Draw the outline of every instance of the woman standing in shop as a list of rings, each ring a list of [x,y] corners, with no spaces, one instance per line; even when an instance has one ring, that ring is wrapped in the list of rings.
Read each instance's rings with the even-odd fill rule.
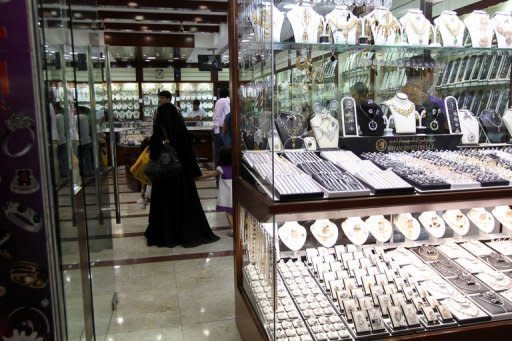
[[[171,144],[175,149],[183,168],[183,173],[177,176],[155,180],[152,184],[149,219],[149,224],[145,233],[148,246],[171,247],[179,245],[186,247],[192,247],[216,241],[220,238],[212,232],[201,205],[194,179],[202,175],[193,153],[190,137],[182,117],[175,106],[171,102],[171,93],[167,91],[159,92],[159,105],[154,125],[153,134],[150,140],[150,158],[155,161],[162,151],[162,143],[165,139],[162,132],[164,128]]]

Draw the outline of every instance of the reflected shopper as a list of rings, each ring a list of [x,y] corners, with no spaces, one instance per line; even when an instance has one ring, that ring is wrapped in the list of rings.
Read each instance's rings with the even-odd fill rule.
[[[150,203],[149,224],[145,233],[148,246],[171,247],[179,245],[186,247],[192,247],[213,242],[219,239],[212,231],[202,208],[196,186],[195,179],[202,175],[192,150],[191,140],[182,116],[171,102],[171,93],[163,90],[159,94],[159,105],[155,119],[153,133],[150,140],[150,158],[156,160],[162,151],[162,141],[165,139],[162,132],[162,128],[166,130],[170,143],[175,149],[184,170],[183,174],[168,178],[155,179],[152,184],[152,190]]]

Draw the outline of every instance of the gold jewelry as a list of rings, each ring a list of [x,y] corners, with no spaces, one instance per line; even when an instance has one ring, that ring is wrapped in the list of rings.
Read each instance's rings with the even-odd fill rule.
[[[426,32],[427,31],[429,22],[428,21],[425,17],[419,14],[415,14],[417,15],[412,15],[408,16],[407,21],[407,22],[416,34],[420,37],[422,37]]]
[[[303,41],[306,42],[309,40],[309,36],[308,31],[309,23],[311,19],[311,12],[310,14],[307,7],[304,7],[304,24],[303,37]]]
[[[482,34],[479,41],[481,47],[486,47],[489,43],[489,39],[488,37],[484,35],[487,30],[490,20],[488,16],[486,15],[482,15],[480,18],[479,23],[480,31]]]
[[[374,17],[371,19],[370,26],[374,32],[383,34],[386,39],[393,32],[398,31],[400,27],[397,23],[391,12],[387,11],[381,18],[376,18]]]
[[[407,117],[414,113],[415,107],[414,103],[410,102],[408,107],[406,108],[401,108],[392,103],[389,103],[390,108],[394,111],[401,115],[405,117]]]
[[[300,57],[297,57],[295,65],[298,70],[303,70],[310,66],[310,60],[307,58],[303,56],[298,56]]]
[[[509,18],[505,19],[503,23],[500,23],[503,25],[497,25],[496,30],[498,33],[504,37],[507,45],[512,45],[512,26],[509,21],[508,19]]]
[[[351,30],[355,27],[356,27],[359,21],[358,19],[353,16],[350,16],[350,19],[344,23],[341,22],[337,16],[336,19],[330,18],[328,22],[329,26],[331,29],[331,32],[338,32],[338,31],[342,32],[343,36],[346,39],[344,40],[348,39],[348,35]],[[331,28],[335,28],[337,30],[334,30]]]
[[[441,17],[441,20],[445,27],[453,37],[455,39],[459,36],[460,32],[463,27],[462,22],[455,16],[451,16],[446,15]],[[452,19],[453,20],[450,20],[450,16]]]

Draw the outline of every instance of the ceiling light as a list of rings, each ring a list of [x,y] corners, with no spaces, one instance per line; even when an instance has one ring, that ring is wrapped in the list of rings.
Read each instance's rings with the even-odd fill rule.
[[[134,18],[135,20],[140,21],[144,20],[144,16],[142,15],[136,15]]]
[[[147,60],[152,60],[156,59],[156,57],[147,57]]]
[[[58,12],[54,10],[49,13],[53,16],[57,16],[58,14]]]
[[[189,30],[193,32],[197,31],[197,27],[193,26],[192,28],[191,26]]]
[[[208,8],[209,7],[205,5],[201,5],[200,4],[199,9],[203,10],[207,10]]]
[[[73,14],[75,18],[82,18],[83,16],[83,14],[79,12],[76,12]]]
[[[195,17],[194,20],[196,22],[202,22],[203,21],[202,17]]]
[[[141,25],[141,30],[145,30],[143,31],[148,30],[148,26],[144,26],[146,25],[142,26]]]
[[[138,7],[138,3],[136,2],[130,1],[129,3],[128,1],[128,6],[134,8],[134,7]]]

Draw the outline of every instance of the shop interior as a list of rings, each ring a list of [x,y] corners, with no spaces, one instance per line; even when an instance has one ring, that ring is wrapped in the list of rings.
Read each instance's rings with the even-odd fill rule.
[[[379,340],[388,338],[421,339],[492,337],[502,339],[512,331],[512,111],[511,107],[512,9],[511,1],[433,0],[194,0],[188,1],[38,0],[37,19],[44,51],[42,60],[51,145],[52,177],[56,200],[56,235],[62,284],[61,334],[67,340]],[[150,207],[139,207],[142,186],[128,171],[139,156],[144,139],[150,137],[159,90],[170,91],[187,124],[201,170],[215,170],[212,115],[221,88],[231,92],[234,228],[216,208],[217,184],[213,179],[197,181],[199,196],[213,231],[222,238],[215,243],[191,249],[146,247],[144,235]],[[194,100],[199,100],[205,114],[200,117],[190,114]]]

